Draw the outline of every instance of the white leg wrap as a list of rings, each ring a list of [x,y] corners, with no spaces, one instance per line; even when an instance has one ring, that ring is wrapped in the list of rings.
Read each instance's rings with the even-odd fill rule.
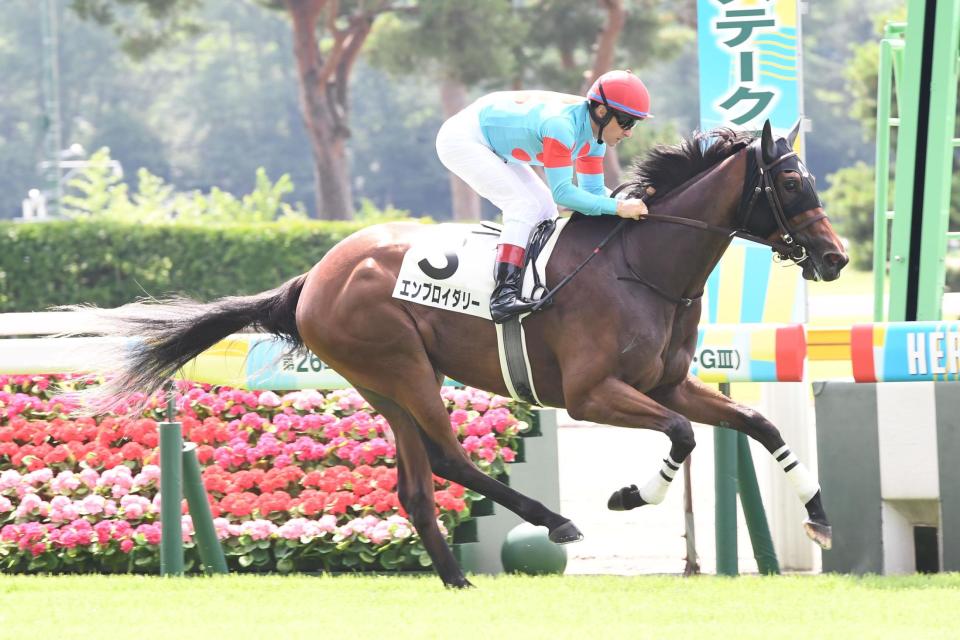
[[[672,481],[680,467],[680,463],[675,462],[669,455],[663,460],[661,468],[658,473],[647,482],[644,486],[639,488],[639,492],[642,499],[649,504],[658,504],[662,502],[666,495]]]
[[[772,454],[778,462],[803,503],[806,504],[820,489],[818,482],[806,467],[790,450],[788,446],[784,445]]]

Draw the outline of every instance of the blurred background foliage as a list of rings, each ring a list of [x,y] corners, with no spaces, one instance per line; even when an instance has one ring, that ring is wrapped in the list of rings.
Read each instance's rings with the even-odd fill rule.
[[[199,223],[287,221],[326,216],[317,211],[314,159],[303,116],[290,16],[284,4],[270,0],[59,0],[61,113],[64,146],[80,145],[85,159],[119,162],[123,172],[92,168],[72,176],[62,207],[66,217],[122,221]],[[543,88],[580,94],[600,51],[599,36],[621,9],[623,20],[611,58],[613,66],[633,68],[651,88],[656,118],[644,123],[617,151],[623,169],[653,144],[674,141],[696,129],[699,112],[695,1],[493,0],[475,3],[420,0],[386,3],[343,0],[333,28],[345,28],[359,7],[369,8],[372,28],[350,77],[347,159],[356,219],[370,222],[409,215],[451,219],[451,184],[433,149],[436,131],[457,100],[468,101],[494,89]],[[892,0],[839,0],[833,3],[810,3],[803,24],[805,111],[813,126],[807,138],[807,164],[820,179],[821,193],[832,220],[849,242],[854,264],[869,269],[872,256],[873,175],[878,43],[884,21],[905,19],[903,3]],[[33,0],[6,0],[0,16],[0,219],[18,217],[27,190],[44,186],[37,166],[44,158],[44,77],[41,16]],[[321,54],[332,47],[330,26],[317,25]],[[960,196],[955,195],[951,214],[960,225]],[[481,214],[490,219],[498,213],[486,205]]]

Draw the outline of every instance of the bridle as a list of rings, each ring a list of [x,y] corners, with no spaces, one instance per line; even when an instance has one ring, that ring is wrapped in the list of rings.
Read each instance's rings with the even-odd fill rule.
[[[767,165],[764,161],[761,145],[756,141],[751,144],[754,152],[747,157],[747,172],[751,174],[751,164],[755,178],[746,183],[753,185],[744,189],[737,217],[739,222],[732,235],[770,247],[781,261],[790,260],[796,264],[800,264],[808,258],[806,248],[795,241],[793,234],[827,217],[822,211],[790,229],[789,219],[807,208],[789,211],[785,210],[775,187],[775,173],[770,170],[785,160],[798,157],[797,153],[793,151],[784,154]],[[755,205],[761,193],[765,194],[779,231],[779,240],[770,241],[748,231],[748,226]],[[809,181],[808,177],[802,175],[802,181]],[[817,205],[823,205],[817,200]]]
[[[785,160],[799,157],[793,150],[785,153],[769,163],[764,162],[760,138],[748,144],[747,167],[746,173],[750,177],[745,181],[736,218],[738,222],[734,228],[722,227],[693,219],[671,216],[642,215],[640,219],[684,225],[733,238],[737,237],[772,248],[777,261],[790,261],[799,265],[809,258],[806,248],[795,240],[795,233],[827,217],[825,213],[819,213],[791,228],[789,219],[811,207],[810,197],[803,198],[789,210],[785,209],[775,186],[775,172],[771,170]],[[771,240],[749,231],[748,226],[755,206],[761,194],[765,194],[779,232],[779,239]],[[691,297],[678,297],[670,294],[641,276],[630,263],[627,257],[625,234],[621,234],[621,247],[625,264],[630,272],[631,276],[618,276],[618,280],[626,280],[640,283],[673,303],[688,306],[701,297],[703,292]],[[631,186],[640,188],[642,195],[646,186],[635,182],[621,185],[610,195],[615,195],[624,188]],[[811,185],[811,192],[816,199],[815,206],[823,207]],[[618,231],[626,220],[622,220],[611,236]],[[697,180],[700,176],[696,176],[678,188]],[[803,174],[802,179],[805,183],[811,179]]]

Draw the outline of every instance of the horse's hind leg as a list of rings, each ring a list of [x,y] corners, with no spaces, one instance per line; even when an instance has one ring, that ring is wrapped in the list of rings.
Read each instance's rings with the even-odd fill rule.
[[[829,549],[832,544],[832,531],[822,504],[820,488],[817,479],[787,446],[777,428],[759,413],[750,408],[737,403],[691,376],[680,385],[651,395],[663,404],[693,421],[737,430],[760,442],[778,462],[806,508],[808,518],[804,525],[807,535],[822,548]]]
[[[440,397],[439,381],[435,381],[430,390],[412,385],[403,389],[400,401],[411,413],[420,428],[421,439],[424,444],[434,473],[441,477],[458,483],[487,497],[515,513],[529,523],[548,527],[549,537],[553,542],[562,544],[580,541],[583,536],[570,520],[548,509],[541,503],[526,496],[482,472],[470,459],[451,430],[448,413]]]
[[[398,480],[398,491],[400,502],[410,516],[439,576],[446,586],[459,588],[472,586],[463,573],[439,529],[436,517],[433,480],[429,459],[422,443],[419,438],[416,424],[405,410],[390,399],[365,389],[357,388],[358,392],[379,412],[388,420],[395,437],[397,448]]]

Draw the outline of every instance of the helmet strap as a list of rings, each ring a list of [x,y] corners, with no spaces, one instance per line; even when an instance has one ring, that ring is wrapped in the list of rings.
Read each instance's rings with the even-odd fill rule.
[[[605,114],[601,117],[596,115],[595,108],[588,109],[592,120],[598,125],[597,140],[597,144],[604,144],[602,137],[604,129],[610,122],[613,119],[614,115],[607,101],[603,87],[601,82],[598,86],[599,93],[605,107]]]

